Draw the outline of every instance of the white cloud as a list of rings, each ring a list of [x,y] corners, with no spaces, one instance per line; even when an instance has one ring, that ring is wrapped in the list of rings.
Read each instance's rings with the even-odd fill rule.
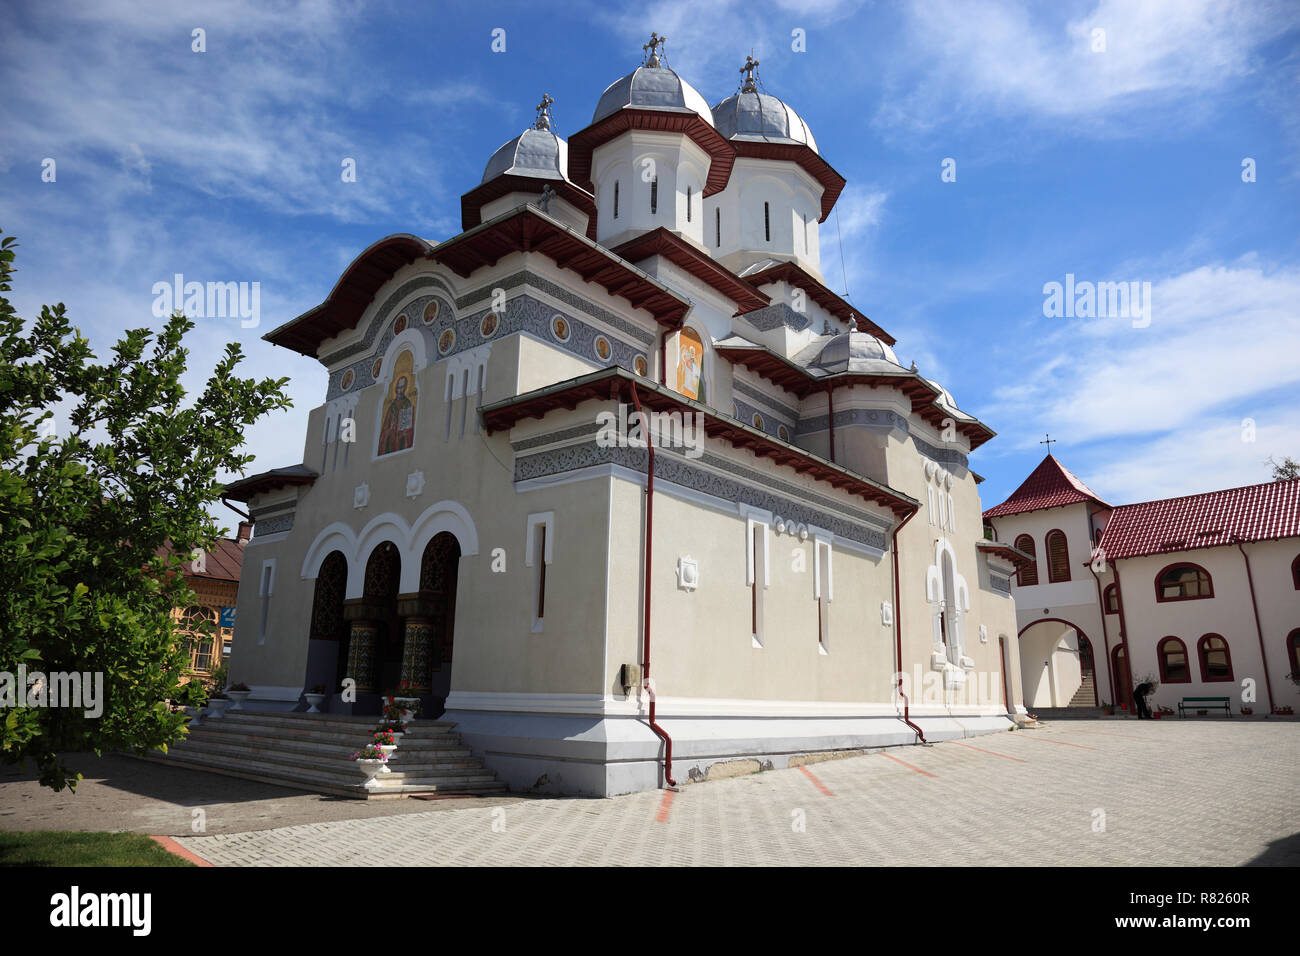
[[[1235,0],[1102,0],[1071,20],[1008,0],[918,0],[904,7],[904,40],[889,71],[891,94],[877,117],[883,124],[926,127],[958,119],[974,105],[982,115],[1097,121],[1125,109],[1184,100],[1223,89],[1253,73],[1257,48],[1298,26],[1291,7],[1279,2],[1242,3]],[[1094,52],[1094,30],[1104,31],[1104,51]]]
[[[1037,318],[1009,335],[1015,343],[1001,349],[999,378],[1007,383],[994,391],[994,405],[981,410],[986,420],[1015,423],[1002,434],[1007,449],[1031,449],[1045,431],[1086,450],[1074,454],[1092,462],[1091,476],[1122,500],[1137,500],[1266,480],[1265,457],[1300,452],[1300,413],[1293,409],[1295,390],[1300,384],[1300,324],[1295,303],[1300,302],[1300,267],[1270,268],[1250,256],[1231,263],[1206,265],[1153,282],[1151,326],[1135,329],[1130,318],[1081,320]],[[1253,444],[1241,440],[1242,420],[1254,419],[1258,437]],[[1081,277],[1097,280],[1121,277]]]

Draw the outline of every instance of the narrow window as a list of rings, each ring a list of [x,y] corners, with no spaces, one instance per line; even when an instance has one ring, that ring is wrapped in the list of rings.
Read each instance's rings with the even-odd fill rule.
[[[936,492],[932,485],[927,487],[928,503],[928,507],[927,511],[930,525],[936,525],[937,506],[936,501]]]
[[[1114,583],[1106,586],[1103,592],[1105,614],[1117,614],[1119,609],[1118,594]]]
[[[807,213],[803,213],[803,244],[805,253],[810,254],[809,240],[808,223],[809,222]]]
[[[818,610],[818,634],[819,650],[823,653],[828,653],[829,623],[829,605],[833,597],[832,554],[830,541],[815,540],[815,565],[814,569],[815,597]]]
[[[537,600],[536,616],[539,622],[544,619],[546,572],[545,552],[546,538],[546,525],[540,525],[537,541],[537,552],[536,559],[539,570],[538,575]]]
[[[1036,548],[1033,540],[1028,534],[1018,536],[1015,540],[1014,546],[1032,559],[1030,563],[1022,567],[1017,573],[1017,582],[1019,586],[1032,586],[1038,584],[1038,573],[1036,561]]]
[[[948,526],[949,531],[954,533],[956,532],[955,521],[955,508],[953,498],[951,494],[947,494]]]
[[[658,180],[656,175],[651,181],[650,200],[650,210],[653,215],[657,214],[658,186]]]
[[[465,369],[463,376],[463,391],[464,401],[462,407],[462,419],[460,427],[460,436],[463,437],[465,433],[468,409],[470,398],[470,374],[469,369]]]
[[[771,242],[770,221],[770,204],[766,201],[764,204],[764,213],[765,237],[767,242]]]
[[[529,515],[527,526],[525,546],[525,566],[534,568],[535,580],[535,591],[532,606],[534,610],[531,633],[541,633],[544,629],[547,568],[553,557],[553,544],[554,512]]]
[[[747,522],[747,583],[751,590],[751,628],[752,646],[756,648],[763,648],[764,631],[763,594],[768,581],[767,546],[767,521],[750,518]]]
[[[259,587],[259,596],[261,600],[258,644],[264,644],[267,634],[269,611],[269,605],[273,590],[275,562],[273,558],[264,562]]]
[[[1291,568],[1294,590],[1300,590],[1300,556],[1297,556],[1292,563]]]
[[[1068,547],[1066,537],[1063,532],[1054,529],[1045,537],[1048,556],[1049,583],[1069,582],[1071,578],[1068,555]]]
[[[1163,683],[1190,683],[1190,670],[1188,662],[1186,648],[1183,642],[1177,637],[1170,636],[1164,638],[1159,642],[1157,654],[1160,668],[1160,678]]]
[[[1290,665],[1290,672],[1293,674],[1300,674],[1300,627],[1290,632],[1287,638],[1287,658]]]
[[[478,412],[482,405],[485,382],[485,378],[486,366],[481,364],[478,368],[478,376],[476,398],[475,434],[480,431],[480,419]]]
[[[1219,634],[1205,634],[1198,643],[1198,652],[1203,682],[1230,682],[1234,680],[1229,650],[1226,640]]]
[[[721,217],[720,206],[715,211],[715,245],[720,248],[721,244]],[[1296,586],[1300,589],[1300,583]],[[1300,563],[1300,558],[1296,560]]]
[[[452,415],[454,388],[454,374],[448,374],[446,381],[447,385],[446,390],[445,402],[446,406],[446,418],[445,441],[449,441],[452,419]]]
[[[686,218],[688,223],[692,221],[692,187],[688,186],[686,196]]]

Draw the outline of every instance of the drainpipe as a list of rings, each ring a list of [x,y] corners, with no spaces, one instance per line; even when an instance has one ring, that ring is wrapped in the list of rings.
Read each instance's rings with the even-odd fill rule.
[[[1257,633],[1259,641],[1266,686],[1269,702],[1269,713],[1273,713],[1274,705],[1271,689],[1271,681],[1269,675],[1264,642],[1250,563],[1240,538],[1234,534],[1233,540],[1241,553],[1245,564],[1251,596]]]
[[[829,441],[830,460],[833,464],[836,459],[834,419],[833,392],[833,386],[828,383],[827,388],[828,405]]]
[[[645,434],[648,452],[644,557],[645,571],[644,587],[643,658],[643,684],[649,696],[649,727],[665,743],[664,776],[669,787],[676,788],[676,783],[671,773],[672,757],[672,739],[656,721],[656,702],[651,683],[651,605],[654,467],[654,442],[643,414],[635,381],[631,385],[632,400]]]
[[[903,701],[904,709],[902,721],[914,731],[922,744],[927,743],[922,730],[910,720],[908,700],[903,690],[902,649],[901,623],[902,613],[900,602],[900,580],[898,534],[917,512],[913,509],[895,529],[892,536],[894,601],[894,626],[896,637],[896,663],[898,678],[897,690]]]
[[[1133,660],[1127,645],[1128,632],[1125,609],[1125,600],[1122,593],[1122,587],[1118,561],[1113,561],[1112,565],[1114,569],[1115,585],[1120,621],[1119,645],[1124,646],[1129,681],[1131,682],[1133,673]],[[1119,707],[1121,700],[1121,690],[1118,684],[1117,675],[1111,670],[1112,690],[1115,695],[1114,706]],[[1132,687],[1123,688],[1122,695],[1126,704],[1132,694]]]
[[[660,384],[666,387],[667,345],[667,329],[662,329],[660,335]]]
[[[1106,667],[1108,675],[1108,684],[1113,684],[1113,678],[1111,674],[1111,665],[1106,622],[1107,615],[1100,580],[1090,561],[1088,566],[1096,585],[1099,606],[1101,613],[1101,619],[1103,634],[1103,644]],[[1097,691],[1094,682],[1094,690],[1096,695]],[[1093,703],[1097,703],[1096,696]],[[1117,602],[1118,600],[1118,587],[1117,589]]]

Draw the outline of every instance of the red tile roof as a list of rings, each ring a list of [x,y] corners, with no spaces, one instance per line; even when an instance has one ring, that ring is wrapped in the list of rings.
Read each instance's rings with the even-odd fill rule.
[[[1236,539],[1248,542],[1300,536],[1300,478],[1121,506],[1110,515],[1100,546],[1109,560],[1232,544]]]
[[[984,512],[985,518],[1009,515],[1091,501],[1106,507],[1112,507],[1099,497],[1049,453],[1041,463],[1012,495],[1000,504]]]
[[[218,539],[213,548],[206,552],[203,572],[194,572],[191,562],[185,561],[185,577],[192,578],[225,581],[239,584],[242,562],[243,548],[237,539]],[[168,553],[171,548],[165,547],[158,552],[164,555]]]

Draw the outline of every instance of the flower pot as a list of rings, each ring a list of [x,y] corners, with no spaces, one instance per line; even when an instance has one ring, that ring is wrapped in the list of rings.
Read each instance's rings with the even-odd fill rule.
[[[402,709],[401,722],[408,723],[414,719],[419,707],[420,701],[418,697],[394,697],[394,703]]]
[[[1161,719],[1163,713],[1159,711],[1152,712],[1152,719]]]
[[[197,707],[188,706],[183,709],[189,719],[189,727],[197,727],[202,725],[202,720],[204,713],[204,707]]]
[[[378,789],[381,784],[374,778],[384,769],[385,761],[380,759],[359,759],[354,761],[366,778],[359,786],[368,790]]]
[[[224,698],[210,698],[207,704],[207,716],[212,719],[218,719],[223,717],[227,709],[231,705],[231,700]]]
[[[379,745],[378,748],[384,754],[386,759],[380,773],[387,774],[392,772],[386,762],[391,759],[393,752],[397,749],[395,745]]]
[[[243,710],[243,704],[251,694],[251,691],[241,691],[227,690],[227,696],[233,701],[233,705],[229,709],[231,712]]]
[[[322,712],[319,708],[321,703],[326,699],[327,694],[309,693],[305,693],[304,697],[310,708],[305,712],[317,714]]]

